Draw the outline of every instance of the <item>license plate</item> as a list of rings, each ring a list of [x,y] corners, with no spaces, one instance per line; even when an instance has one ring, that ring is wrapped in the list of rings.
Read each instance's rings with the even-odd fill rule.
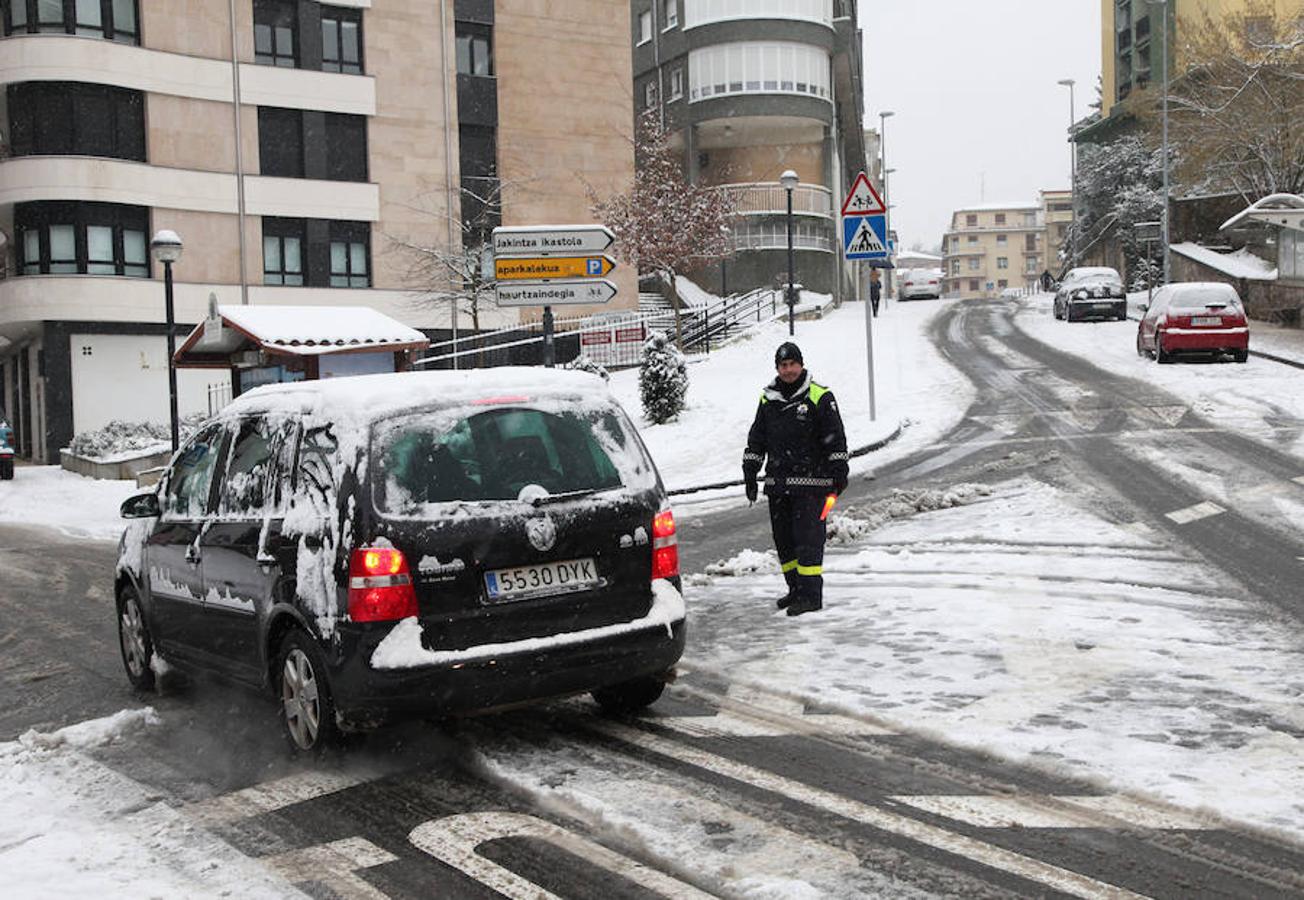
[[[593,557],[572,560],[492,570],[485,573],[484,578],[488,600],[495,602],[579,591],[589,589],[600,583]]]
[[[1098,303],[1093,304],[1093,309],[1097,311],[1109,311],[1113,309],[1114,304],[1110,303]]]
[[[1223,323],[1221,317],[1213,316],[1196,316],[1191,319],[1193,326],[1219,326]]]

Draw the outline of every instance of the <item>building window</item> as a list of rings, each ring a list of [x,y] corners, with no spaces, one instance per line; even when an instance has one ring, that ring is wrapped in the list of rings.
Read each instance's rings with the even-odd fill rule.
[[[679,0],[663,0],[663,12],[662,21],[665,23],[664,28],[669,29],[677,27],[679,19]]]
[[[639,31],[638,35],[637,44],[641,45],[652,40],[653,24],[653,15],[651,10],[640,13],[638,20],[638,27]]]
[[[371,283],[369,273],[369,224],[364,222],[330,222],[330,273],[329,284],[333,287],[369,287]]]
[[[290,0],[254,0],[254,24],[255,62],[259,64],[293,68],[297,66],[298,23],[295,3]]]
[[[131,44],[139,44],[137,0],[3,0],[4,34],[44,32],[74,34],[105,38]]]
[[[462,75],[494,76],[491,27],[462,22],[456,22],[456,44],[457,72]]]
[[[961,268],[960,260],[952,260],[952,275],[957,277],[960,273],[960,266]]]
[[[968,283],[969,283],[969,291],[975,292],[980,290],[980,281],[977,279],[970,279]]]
[[[652,108],[656,106],[657,102],[657,84],[655,80],[650,80],[645,83],[644,90],[645,94],[644,101],[645,108]]]
[[[259,124],[260,173],[264,176],[364,182],[368,179],[368,162],[366,118],[363,116],[259,107]],[[313,147],[315,152],[307,153],[306,147]]]
[[[1006,215],[1003,213],[996,213],[994,219],[997,226],[1006,224]]]
[[[1037,234],[1027,234],[1025,237],[1025,251],[1035,251],[1037,248]]]
[[[671,70],[669,76],[669,100],[674,101],[683,98],[683,69],[680,67]]]
[[[262,221],[263,233],[263,283],[267,285],[304,285],[304,220],[264,217]]]
[[[366,116],[328,113],[324,115],[325,127],[326,170],[323,177],[329,180],[365,182],[368,178],[368,154]],[[317,177],[310,171],[308,177]]]
[[[1029,257],[1027,261],[1027,267],[1026,271],[1029,273],[1036,273],[1039,267],[1039,257]]]
[[[686,5],[684,11],[684,28],[690,28],[714,22],[738,19],[773,19],[813,21],[832,27],[834,0],[704,0],[695,0]]]
[[[1009,269],[1009,262],[1008,257],[998,257],[996,261],[998,269]]]
[[[997,287],[1000,289],[1004,289],[1008,287],[1008,280],[1002,279],[997,281]]]
[[[1027,212],[1023,214],[1022,223],[1024,227],[1035,227],[1037,223],[1037,214],[1034,212]]]
[[[304,178],[303,129],[302,111],[259,106],[258,113],[260,173],[266,176],[296,178]]]
[[[362,74],[362,22],[360,10],[321,6],[322,44],[322,71]]]
[[[148,210],[143,207],[87,202],[30,202],[15,205],[14,221],[20,250],[19,270],[22,275],[51,274],[84,274],[150,277],[146,236],[148,229]]]
[[[966,214],[966,227],[976,227],[978,224],[978,216],[975,214]]]
[[[365,222],[311,220],[264,217],[262,221],[263,235],[263,284],[271,285],[326,287],[367,287],[371,286],[370,269],[370,225]]]
[[[1007,243],[1007,235],[1003,234],[997,234],[996,241],[999,246],[1005,246]]]
[[[7,94],[11,154],[15,156],[40,155],[81,155],[145,161],[144,95],[140,92],[110,86],[67,82],[27,82],[8,86]]]
[[[970,257],[968,260],[968,269],[971,271],[977,271],[980,267],[980,259],[976,257]]]
[[[978,236],[974,235],[970,235],[966,238],[969,245],[976,245],[978,242]]]
[[[738,42],[714,45],[689,51],[689,100],[695,102],[717,96],[741,93],[798,93],[829,99],[831,79],[830,60],[827,52],[815,46],[788,42]]]

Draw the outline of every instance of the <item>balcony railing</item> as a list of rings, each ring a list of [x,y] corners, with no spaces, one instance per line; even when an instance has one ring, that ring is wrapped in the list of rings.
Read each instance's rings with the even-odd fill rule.
[[[786,249],[786,230],[756,233],[735,233],[733,237],[734,249],[742,250]],[[793,236],[793,246],[795,250],[813,250],[833,253],[834,248],[833,237],[826,235],[795,232]]]
[[[764,183],[738,183],[718,186],[717,190],[728,191],[734,199],[736,212],[743,215],[787,214],[787,192],[781,185]],[[821,185],[800,184],[793,191],[793,212],[797,215],[810,215],[832,218],[834,213],[831,191]]]

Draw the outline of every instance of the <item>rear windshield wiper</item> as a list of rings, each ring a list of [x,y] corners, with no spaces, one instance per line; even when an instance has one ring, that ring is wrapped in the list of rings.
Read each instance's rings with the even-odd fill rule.
[[[591,488],[564,492],[534,498],[531,502],[536,507],[547,504],[556,503],[591,495],[607,489],[601,488]]]

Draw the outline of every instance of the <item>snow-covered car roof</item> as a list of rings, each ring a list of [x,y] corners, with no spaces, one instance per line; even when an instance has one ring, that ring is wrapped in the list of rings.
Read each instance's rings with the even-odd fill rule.
[[[223,415],[244,415],[277,412],[311,414],[329,419],[365,422],[407,409],[481,401],[519,399],[531,401],[549,398],[585,398],[596,404],[611,400],[608,388],[600,377],[586,372],[522,367],[505,367],[487,370],[387,373],[265,385],[241,395],[223,409]]]
[[[1109,267],[1080,267],[1069,270],[1062,283],[1066,285],[1091,280],[1109,280],[1121,283],[1121,277],[1117,270]]]
[[[1174,296],[1197,294],[1208,296],[1215,296],[1221,294],[1239,301],[1239,295],[1233,286],[1224,282],[1180,282],[1166,285],[1167,290]]]

